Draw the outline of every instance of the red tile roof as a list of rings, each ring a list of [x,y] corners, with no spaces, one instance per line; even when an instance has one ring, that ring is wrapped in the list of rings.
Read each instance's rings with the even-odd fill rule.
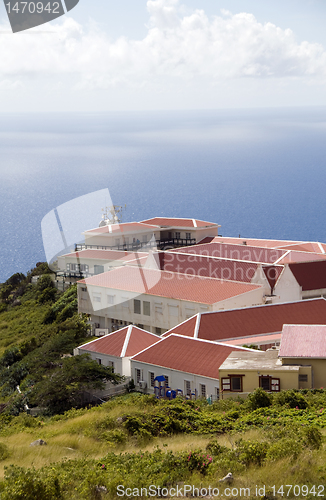
[[[182,227],[187,228],[214,227],[218,226],[218,224],[210,222],[203,221],[195,219],[179,218],[170,218],[157,217],[142,221],[142,223],[153,224],[160,226],[167,227]]]
[[[326,260],[314,262],[297,263],[288,264],[295,278],[301,287],[303,291],[316,290],[322,289],[326,288]]]
[[[215,379],[219,379],[219,368],[232,351],[237,350],[247,350],[242,348],[224,345],[172,334],[132,358],[132,360],[171,369]]]
[[[286,253],[283,250],[260,247],[255,247],[247,245],[241,245],[227,244],[214,241],[215,242],[204,244],[199,244],[189,247],[185,247],[181,249],[175,249],[174,252],[180,252],[190,254],[204,255],[219,258],[263,263],[272,264],[282,257]]]
[[[322,298],[289,303],[279,304],[275,304],[232,310],[228,310],[215,312],[201,313],[197,322],[192,318],[162,335],[166,336],[171,333],[176,333],[192,337],[196,335],[200,338],[212,341],[225,341],[236,338],[262,334],[267,334],[281,332],[284,324],[326,324],[326,300]]]
[[[101,250],[86,249],[76,252],[72,252],[68,254],[63,255],[62,257],[68,257],[84,259],[107,260],[105,261],[116,260],[121,260],[125,261],[128,260],[132,260],[138,257],[148,256],[148,252],[142,252],[136,253],[125,251],[105,250]]]
[[[256,344],[260,343],[261,344],[267,343],[269,344],[274,343],[278,341],[282,338],[282,334],[280,331],[279,333],[273,334],[267,334],[259,335],[255,336],[255,335],[247,337],[240,337],[236,339],[228,340],[227,343],[231,345],[241,346],[245,345]]]
[[[125,234],[123,233],[141,232],[145,230],[150,230],[155,231],[160,228],[156,225],[147,224],[144,222],[131,222],[129,223],[125,223],[108,225],[88,230],[83,233],[87,235],[90,234],[103,234],[118,233]]]
[[[279,352],[279,356],[285,358],[326,358],[326,325],[313,325],[287,324],[283,328],[281,344]]]
[[[280,240],[260,239],[240,237],[241,238],[233,237],[226,237],[218,236],[213,239],[214,242],[217,242],[231,244],[241,244],[239,245],[247,244],[248,246],[252,246],[270,248],[283,248],[283,246],[302,243],[302,242],[287,240]]]
[[[326,260],[326,255],[319,253],[307,252],[303,252],[291,250],[291,251],[287,252],[278,262],[278,264],[285,264],[297,262],[308,262],[315,261]]]
[[[160,340],[158,336],[134,326],[130,325],[110,334],[78,347],[79,350],[87,352],[92,352],[109,355],[117,357],[129,357],[134,355],[152,345]]]
[[[200,277],[151,269],[133,267],[127,265],[80,281],[80,283],[139,293],[165,297],[194,302],[208,304],[212,304],[261,288],[261,285],[219,280],[214,278]]]
[[[300,243],[297,243],[284,246],[281,248],[288,250],[295,250],[299,251],[306,252],[318,253],[319,254],[324,252],[321,252],[321,249],[317,242],[304,242]]]
[[[194,255],[178,252],[160,252],[158,255],[161,269],[166,271],[183,273],[187,274],[217,278],[226,280],[246,282],[249,284],[257,271],[258,266],[256,263],[235,261],[211,258],[201,255]]]

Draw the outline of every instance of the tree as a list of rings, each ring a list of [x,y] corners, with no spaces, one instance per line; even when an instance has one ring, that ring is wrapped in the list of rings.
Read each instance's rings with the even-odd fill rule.
[[[30,402],[47,409],[46,413],[53,414],[61,413],[75,407],[79,407],[83,406],[83,392],[95,389],[104,389],[104,380],[109,380],[115,383],[121,382],[122,376],[113,373],[112,369],[99,364],[95,361],[90,359],[89,355],[79,355],[71,358],[65,358],[61,360],[61,366],[57,367],[50,375],[37,384],[30,397]]]

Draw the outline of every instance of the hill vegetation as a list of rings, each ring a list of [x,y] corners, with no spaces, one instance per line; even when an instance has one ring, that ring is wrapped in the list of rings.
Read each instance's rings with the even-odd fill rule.
[[[137,498],[143,495],[160,497],[173,496],[169,489],[189,485],[199,490],[187,491],[187,496],[205,496],[205,488],[219,488],[219,494],[232,499],[247,498],[325,498],[326,462],[325,441],[326,423],[326,390],[285,391],[271,396],[258,388],[247,400],[221,400],[212,404],[205,400],[190,401],[179,398],[173,401],[158,400],[151,396],[135,393],[114,398],[98,407],[83,407],[82,392],[89,387],[100,387],[104,378],[118,382],[119,377],[83,356],[71,357],[72,350],[77,345],[87,341],[87,320],[77,314],[76,289],[72,287],[62,294],[55,289],[46,267],[42,265],[38,284],[30,284],[30,276],[18,275],[9,280],[0,289],[0,378],[2,405],[0,419],[0,500],[77,500],[121,498],[125,489],[129,488],[124,498]],[[43,406],[43,414],[34,418],[23,411],[25,404]],[[233,474],[233,482],[229,484],[219,480],[229,473]],[[43,439],[47,445],[29,446],[37,439]],[[224,489],[228,487],[230,491],[225,496]],[[22,393],[17,392],[18,384]]]

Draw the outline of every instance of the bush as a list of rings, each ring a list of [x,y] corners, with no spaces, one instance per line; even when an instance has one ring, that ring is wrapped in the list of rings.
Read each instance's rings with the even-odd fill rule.
[[[255,410],[259,408],[262,408],[271,406],[273,401],[272,396],[265,391],[261,388],[257,388],[253,393],[249,394],[248,398],[247,399],[248,406],[249,406],[251,410]]]
[[[317,427],[313,426],[308,426],[310,427],[305,427],[303,430],[304,439],[309,448],[316,449],[320,449],[322,445],[323,437],[321,432]]]
[[[247,466],[251,464],[261,466],[266,457],[268,450],[270,445],[266,442],[244,441],[240,439],[237,444],[237,454],[239,459],[243,464]]]
[[[10,456],[10,453],[8,448],[4,443],[0,443],[0,461],[2,461],[6,459]]]
[[[306,400],[303,395],[298,392],[294,390],[289,390],[287,391],[282,391],[276,395],[275,401],[277,405],[286,406],[290,408],[306,409],[309,406]]]

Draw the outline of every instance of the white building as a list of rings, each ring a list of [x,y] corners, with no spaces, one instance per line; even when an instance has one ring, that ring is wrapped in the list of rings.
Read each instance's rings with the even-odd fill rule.
[[[129,377],[131,376],[130,359],[135,354],[159,341],[158,336],[131,325],[129,326],[82,345],[74,349],[74,355],[89,354],[92,359],[105,366],[111,367],[115,373]]]
[[[78,282],[78,308],[79,312],[91,315],[91,321],[98,328],[105,328],[109,332],[118,327],[133,323],[151,332],[159,334],[200,312],[247,307],[264,303],[264,291],[261,285],[176,273],[127,265],[99,275],[88,278]]]
[[[219,367],[232,351],[251,351],[251,350],[208,341],[171,334],[150,347],[132,357],[131,362],[131,374],[138,389],[150,394],[154,394],[155,378],[163,375],[166,381],[166,386],[179,393],[186,396],[207,397],[212,396],[217,398],[219,393]]]

